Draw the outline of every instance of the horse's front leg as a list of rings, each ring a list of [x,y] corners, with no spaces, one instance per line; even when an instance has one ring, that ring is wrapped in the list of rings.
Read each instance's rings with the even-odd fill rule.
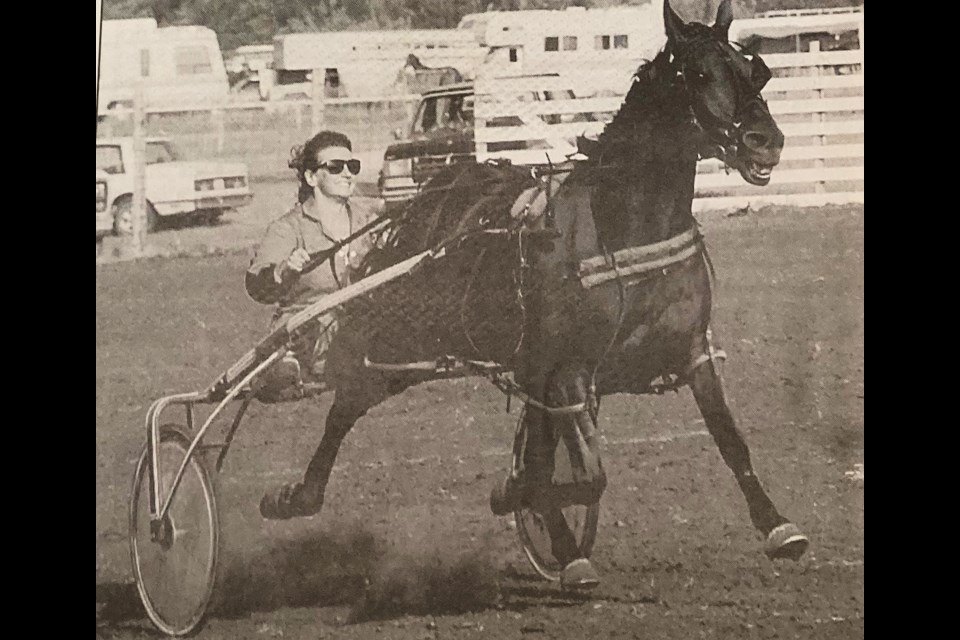
[[[340,331],[327,352],[325,371],[328,384],[336,390],[333,404],[326,418],[323,436],[300,482],[285,484],[264,496],[260,504],[261,516],[270,519],[284,519],[314,515],[320,511],[323,505],[325,490],[341,444],[355,423],[371,408],[382,402],[391,395],[398,393],[406,386],[401,380],[392,380],[365,367],[363,359],[367,346],[362,333]]]
[[[711,358],[694,369],[690,385],[709,432],[714,439],[726,464],[733,472],[747,503],[753,525],[767,538],[765,551],[770,558],[786,558],[797,560],[804,552],[810,542],[796,525],[790,522],[779,513],[763,488],[752,467],[749,449],[744,437],[737,425],[725,397],[721,376],[714,362]],[[705,336],[703,342],[694,351],[696,357],[709,351],[709,343]]]
[[[553,412],[534,411],[539,420],[534,419],[529,424],[528,439],[524,465],[529,473],[530,502],[534,510],[541,513],[550,535],[553,556],[564,566],[560,576],[562,587],[579,589],[595,587],[599,582],[599,576],[580,548],[562,512],[562,507],[571,504],[592,504],[598,502],[606,485],[606,478],[600,459],[596,425],[597,413],[596,400],[589,391],[589,374],[584,366],[566,364],[551,376],[545,388],[544,399],[547,405],[558,410]],[[570,464],[571,477],[569,482],[559,482],[554,478],[556,450],[560,439],[564,443]]]
[[[343,400],[344,396],[338,391],[333,405],[327,416],[323,436],[309,464],[301,482],[285,484],[263,496],[260,505],[261,516],[268,519],[284,519],[310,516],[320,512],[323,505],[325,490],[340,447],[344,438],[356,422],[373,404],[359,404],[354,400]]]

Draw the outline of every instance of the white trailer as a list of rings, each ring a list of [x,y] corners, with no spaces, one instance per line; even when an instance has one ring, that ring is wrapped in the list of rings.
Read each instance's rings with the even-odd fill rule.
[[[354,31],[288,34],[276,36],[274,42],[273,74],[261,74],[261,94],[271,100],[310,96],[313,69],[323,69],[327,97],[359,98],[388,96],[402,90],[398,78],[409,54],[413,54],[428,67],[453,67],[466,77],[471,77],[472,72],[482,59],[485,51],[467,31],[433,29],[399,31]]]
[[[143,83],[145,101],[148,108],[189,108],[207,107],[225,103],[228,97],[228,82],[216,33],[207,28],[199,26],[175,26],[158,28],[155,19],[131,19],[127,20],[104,20],[102,25],[100,61],[98,83],[98,114],[114,108],[131,106],[138,82]]]

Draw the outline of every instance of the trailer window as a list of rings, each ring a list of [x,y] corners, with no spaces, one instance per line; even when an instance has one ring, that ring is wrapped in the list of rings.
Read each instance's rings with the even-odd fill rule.
[[[276,74],[276,81],[278,85],[297,84],[311,81],[312,72],[304,70],[293,70],[279,69]]]
[[[623,49],[628,48],[628,35],[614,35],[614,49]]]
[[[212,67],[207,49],[203,47],[192,46],[190,47],[177,47],[175,50],[175,62],[177,75],[188,75],[207,74],[212,73]]]
[[[546,37],[544,41],[544,50],[548,52],[554,51],[554,52],[559,50],[559,37]]]
[[[578,45],[578,38],[575,36],[563,36],[563,50],[567,51],[572,50],[576,50]]]
[[[177,156],[169,142],[162,141],[156,141],[146,143],[146,163],[147,165],[171,162],[177,159]]]

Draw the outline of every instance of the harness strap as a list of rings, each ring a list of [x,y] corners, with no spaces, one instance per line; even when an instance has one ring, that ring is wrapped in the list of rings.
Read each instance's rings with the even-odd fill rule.
[[[405,363],[375,363],[365,354],[364,367],[385,372],[422,372],[445,373],[466,369],[487,377],[490,382],[509,397],[516,396],[527,406],[531,406],[552,415],[565,415],[578,414],[587,410],[588,405],[587,401],[561,407],[549,406],[527,394],[520,385],[507,377],[500,366],[492,362],[468,360],[462,361],[452,356],[444,356],[432,361],[420,361]]]
[[[695,227],[678,235],[663,241],[652,244],[618,250],[611,255],[598,256],[582,260],[579,265],[579,274],[582,285],[588,289],[610,281],[655,271],[664,271],[668,268],[691,258],[703,249],[700,235]]]

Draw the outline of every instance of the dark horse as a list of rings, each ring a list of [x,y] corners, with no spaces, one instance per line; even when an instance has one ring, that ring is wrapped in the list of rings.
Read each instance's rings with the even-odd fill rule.
[[[415,54],[409,54],[405,63],[398,74],[394,84],[406,86],[408,92],[417,93],[422,93],[428,90],[447,85],[462,82],[464,76],[455,68],[450,66],[433,68],[423,64]]]
[[[719,156],[750,184],[766,185],[785,141],[759,93],[771,74],[759,57],[748,55],[726,40],[732,14],[729,0],[722,0],[714,26],[683,22],[665,1],[666,48],[653,60],[641,66],[618,114],[558,188],[556,175],[545,181],[548,206],[535,222],[514,216],[510,204],[537,183],[528,171],[511,165],[477,164],[450,167],[430,182],[382,248],[367,256],[370,273],[429,247],[448,242],[449,252],[348,306],[327,357],[327,382],[336,393],[321,442],[302,481],[265,496],[260,508],[265,516],[282,518],[318,513],[340,443],[359,417],[386,398],[426,379],[426,374],[370,368],[370,363],[413,363],[449,355],[503,363],[532,400],[524,415],[528,436],[523,473],[495,490],[491,503],[496,513],[508,512],[521,502],[543,515],[564,586],[589,587],[599,581],[560,511],[568,504],[596,504],[606,484],[595,434],[600,397],[613,393],[650,394],[657,379],[690,386],[707,427],[745,496],[752,522],[765,538],[768,556],[798,559],[809,540],[775,508],[752,468],[749,450],[726,401],[710,338],[712,272],[691,210],[698,157]],[[553,455],[561,439],[570,454],[573,482],[563,485],[554,481]],[[554,234],[525,233],[532,225]]]

